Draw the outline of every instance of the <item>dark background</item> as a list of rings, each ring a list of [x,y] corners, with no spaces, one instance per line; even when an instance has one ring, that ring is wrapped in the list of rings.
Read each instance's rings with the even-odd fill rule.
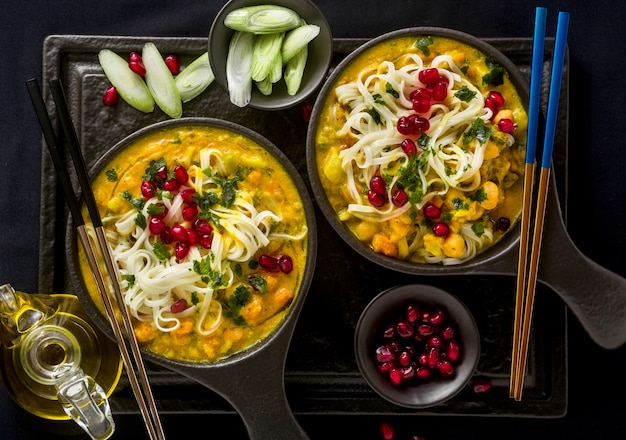
[[[546,6],[549,10],[547,36],[553,36],[559,9],[571,12],[568,44],[570,57],[569,174],[568,222],[571,239],[583,253],[601,265],[626,278],[624,251],[626,247],[626,197],[624,128],[626,32],[623,25],[626,9],[623,2],[593,1],[502,2],[494,0],[471,1],[353,0],[317,0],[317,4],[327,17],[334,37],[374,37],[386,32],[406,27],[425,26],[451,27],[480,37],[532,37],[535,6]],[[212,20],[224,1],[164,0],[71,0],[4,1],[0,9],[0,109],[0,192],[0,283],[10,283],[18,290],[36,293],[38,268],[41,140],[40,133],[24,84],[31,77],[41,78],[43,38],[51,34],[83,34],[182,37],[207,36]],[[624,438],[626,434],[626,405],[622,402],[625,393],[626,347],[608,351],[595,345],[573,317],[569,321],[569,407],[567,416],[555,419],[441,417],[410,419],[348,417],[339,421],[303,417],[300,421],[312,438],[378,438],[377,427],[380,420],[389,420],[397,426],[403,438],[420,433],[432,440],[441,438],[514,439],[537,438]],[[0,439],[58,438],[33,417],[24,414],[0,387]],[[166,431],[172,439],[196,432],[211,438],[211,425],[203,423],[202,416],[180,415],[164,417]],[[137,415],[115,415],[118,426],[115,438],[147,438]],[[242,436],[235,428],[233,439]],[[64,425],[68,435],[76,432]],[[233,422],[231,415],[224,422]]]

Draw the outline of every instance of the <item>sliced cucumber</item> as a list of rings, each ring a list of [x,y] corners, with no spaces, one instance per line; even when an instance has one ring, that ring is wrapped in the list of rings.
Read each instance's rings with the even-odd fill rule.
[[[173,118],[180,118],[182,115],[182,100],[173,76],[165,63],[161,54],[154,43],[148,42],[143,46],[142,59],[146,69],[145,80],[148,88],[154,100],[161,110],[169,116]]]
[[[179,92],[181,99],[183,103],[190,101],[201,93],[214,81],[215,77],[210,66],[208,52],[205,52],[186,67],[182,71],[175,79],[175,83]]]
[[[104,49],[99,52],[99,62],[108,80],[116,89],[120,97],[131,106],[136,109],[145,113],[151,113],[154,109],[155,101],[151,93],[143,79],[129,68],[128,63],[125,59],[108,49]]]

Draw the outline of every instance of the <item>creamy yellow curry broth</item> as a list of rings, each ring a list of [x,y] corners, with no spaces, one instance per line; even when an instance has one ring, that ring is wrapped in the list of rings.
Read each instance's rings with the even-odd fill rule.
[[[305,269],[307,249],[307,226],[303,204],[293,180],[277,160],[263,148],[248,138],[225,129],[203,126],[167,128],[146,136],[120,151],[99,173],[93,181],[94,192],[120,274],[127,307],[133,317],[135,333],[140,343],[146,350],[170,359],[202,362],[218,360],[249,347],[266,337],[282,322],[301,286]],[[80,265],[84,280],[94,301],[103,309],[85,257],[81,251]],[[188,173],[188,181],[177,188],[165,183],[182,175],[181,168]],[[154,197],[146,197],[142,189],[146,181],[153,183]],[[152,224],[160,217],[173,239]],[[187,255],[180,241],[181,226],[187,231]],[[164,164],[168,174],[161,180],[157,175]],[[193,229],[204,219],[203,229]],[[195,188],[195,196],[189,196],[189,188]],[[168,208],[167,213],[158,209],[164,205]]]
[[[363,52],[340,72],[323,105],[316,135],[316,161],[319,178],[332,208],[357,238],[378,253],[406,261],[449,265],[465,262],[492,246],[511,228],[520,215],[526,141],[527,116],[521,99],[505,70],[477,49],[447,38],[419,36],[398,38],[383,42]]]

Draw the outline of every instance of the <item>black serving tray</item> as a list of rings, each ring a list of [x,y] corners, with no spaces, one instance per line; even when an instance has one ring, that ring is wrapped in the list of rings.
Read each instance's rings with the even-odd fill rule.
[[[559,296],[544,284],[538,284],[523,401],[518,402],[508,397],[511,355],[515,281],[513,276],[497,275],[415,276],[383,269],[361,257],[338,237],[318,210],[318,256],[315,275],[295,331],[287,358],[285,384],[290,406],[296,415],[359,415],[412,414],[554,418],[565,416],[567,409],[567,308]],[[406,283],[431,284],[455,294],[467,304],[477,321],[481,335],[482,353],[474,379],[489,380],[493,386],[489,392],[477,395],[470,385],[451,400],[437,407],[418,411],[396,407],[376,395],[360,376],[353,353],[354,328],[363,308],[379,292],[393,286]],[[50,109],[54,109],[47,82],[58,77],[64,85],[73,119],[88,166],[92,166],[99,157],[121,139],[140,128],[168,118],[157,109],[151,114],[143,114],[122,103],[111,109],[102,105],[102,94],[109,84],[96,59],[99,49],[109,48],[123,55],[141,48],[146,41],[153,41],[163,54],[176,53],[185,65],[208,48],[206,38],[175,38],[59,35],[45,39],[43,57],[43,92]],[[222,118],[246,126],[268,138],[290,158],[307,183],[305,142],[307,129],[304,106],[273,112],[239,108],[230,104],[227,93],[215,83],[196,99],[183,105],[183,116]],[[64,249],[67,214],[48,151],[42,147],[39,292],[72,292],[66,268]],[[218,395],[191,380],[149,362],[148,369],[154,393],[161,413],[233,414],[233,408]],[[554,149],[554,173],[561,210],[566,216],[568,67],[567,58],[562,86],[560,114]],[[530,74],[532,43],[531,39],[485,39],[511,59],[528,78]],[[114,413],[138,413],[138,408],[124,376],[110,400]],[[366,41],[362,39],[335,39],[333,66]],[[544,77],[548,76],[552,45],[546,44]]]

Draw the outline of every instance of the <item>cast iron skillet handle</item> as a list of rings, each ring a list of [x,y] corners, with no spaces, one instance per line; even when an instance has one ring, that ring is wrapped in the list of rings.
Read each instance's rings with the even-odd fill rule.
[[[571,240],[564,225],[556,195],[556,189],[553,184],[549,195],[551,199],[547,208],[540,261],[540,267],[546,269],[539,272],[538,279],[546,284],[561,297],[581,323],[591,338],[603,348],[612,349],[619,347],[626,342],[626,280],[618,275],[597,264],[579,251]]]
[[[184,364],[173,367],[177,371],[206,386],[226,399],[240,415],[246,427],[251,440],[308,440],[309,438],[298,423],[289,406],[285,392],[284,375],[287,348],[291,337],[291,329],[282,328],[281,333],[276,335],[268,345],[251,356],[211,370],[192,367]]]

